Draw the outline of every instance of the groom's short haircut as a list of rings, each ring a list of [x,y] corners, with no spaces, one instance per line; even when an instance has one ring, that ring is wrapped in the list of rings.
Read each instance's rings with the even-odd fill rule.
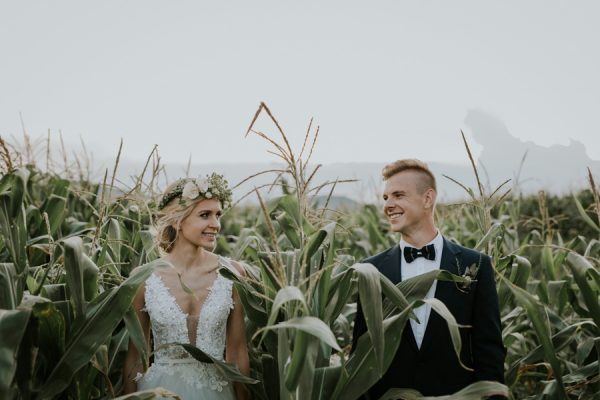
[[[435,177],[429,168],[427,164],[417,159],[401,159],[388,164],[383,168],[382,173],[384,181],[401,172],[408,171],[414,171],[418,173],[421,178],[419,183],[418,188],[421,193],[430,188],[437,192],[436,181]]]

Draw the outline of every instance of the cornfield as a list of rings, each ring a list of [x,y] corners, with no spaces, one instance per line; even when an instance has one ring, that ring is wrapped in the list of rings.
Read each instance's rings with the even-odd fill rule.
[[[377,206],[366,204],[355,210],[336,210],[328,208],[337,186],[345,181],[316,182],[320,166],[310,162],[319,131],[310,125],[300,152],[292,149],[284,132],[266,105],[261,104],[247,132],[262,137],[284,167],[264,172],[274,174],[271,190],[279,194],[266,199],[256,190],[258,206],[235,207],[225,214],[216,252],[243,261],[248,275],[242,278],[229,274],[240,294],[245,311],[252,377],[242,377],[236,368],[213,359],[196,348],[185,346],[196,359],[215,363],[228,379],[244,381],[254,399],[358,399],[388,368],[405,325],[435,279],[460,281],[464,278],[435,271],[394,285],[363,259],[398,242]],[[108,170],[102,183],[91,182],[81,168],[54,172],[43,170],[3,141],[0,150],[0,399],[98,399],[118,397],[122,390],[122,369],[129,339],[143,350],[143,334],[131,305],[133,297],[160,255],[152,239],[152,214],[157,199],[160,159],[153,150],[141,175],[128,188],[114,183],[120,152],[111,175]],[[489,382],[475,383],[450,399],[477,399],[494,393],[507,393],[513,399],[600,399],[600,271],[600,202],[594,178],[589,172],[590,190],[567,197],[525,197],[511,194],[504,184],[495,190],[464,187],[469,202],[437,206],[437,224],[448,239],[487,253],[494,259],[507,358],[505,362],[506,386]],[[363,309],[374,317],[351,355],[350,350],[356,295],[365,292]],[[274,125],[274,135],[254,130],[254,121],[264,112]],[[175,395],[157,389],[119,397],[127,400]],[[391,390],[384,398],[418,399],[420,395],[410,390]],[[447,320],[451,333],[459,330],[443,304],[435,309]],[[129,277],[131,269],[150,262],[143,272]],[[152,355],[142,352],[142,362],[149,363]],[[475,174],[478,170],[466,146]]]

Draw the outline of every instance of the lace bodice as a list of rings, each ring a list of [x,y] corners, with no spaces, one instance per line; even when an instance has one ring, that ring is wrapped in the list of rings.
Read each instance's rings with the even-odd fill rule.
[[[188,329],[190,322],[194,317],[184,313],[176,301],[175,297],[158,274],[152,273],[145,283],[145,309],[149,314],[153,336],[154,346],[154,363],[146,374],[158,373],[157,367],[192,362],[196,361],[180,346],[164,346],[170,343],[190,343],[190,337],[196,337],[195,346],[216,359],[223,360],[225,345],[227,321],[230,311],[233,307],[232,290],[233,282],[218,274],[201,308],[198,316],[195,335],[190,335]],[[219,390],[227,383],[215,374],[214,366],[210,364],[197,363],[198,370],[193,377],[195,385],[206,386]],[[220,266],[229,267],[228,261],[220,256],[219,261]]]

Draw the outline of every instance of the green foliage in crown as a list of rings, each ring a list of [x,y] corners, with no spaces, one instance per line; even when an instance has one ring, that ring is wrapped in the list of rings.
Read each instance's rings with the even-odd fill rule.
[[[219,200],[224,208],[230,207],[232,199],[232,193],[228,186],[227,180],[221,175],[213,172],[211,175],[206,175],[205,177],[196,179],[192,178],[187,178],[181,179],[177,185],[170,191],[164,194],[158,205],[158,209],[161,210],[174,199],[179,197],[181,205],[185,204],[189,200],[195,200],[200,198],[205,199],[215,199]]]

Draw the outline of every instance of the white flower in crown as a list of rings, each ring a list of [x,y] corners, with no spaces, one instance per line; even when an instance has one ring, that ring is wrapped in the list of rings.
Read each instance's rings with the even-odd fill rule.
[[[198,186],[192,181],[188,181],[184,186],[182,192],[182,198],[195,199],[200,195],[200,192]]]
[[[209,182],[207,178],[200,178],[195,182],[197,182],[197,186],[198,188],[201,192],[205,192],[208,191],[209,187]]]
[[[212,194],[211,192],[206,192],[205,196],[207,199],[211,199],[213,195]]]

